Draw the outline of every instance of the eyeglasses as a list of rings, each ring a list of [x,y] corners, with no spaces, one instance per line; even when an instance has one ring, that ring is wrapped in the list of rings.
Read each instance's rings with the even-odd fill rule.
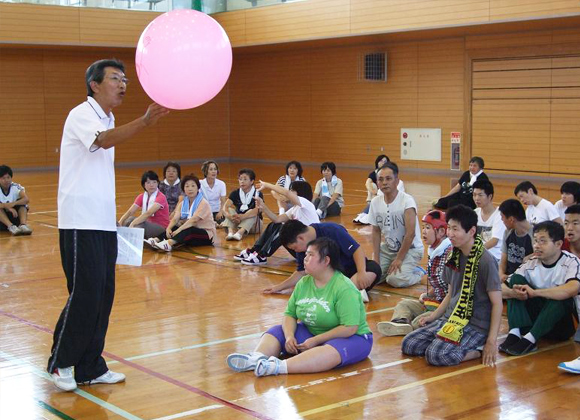
[[[122,77],[117,75],[114,75],[109,77],[109,79],[110,79],[118,83],[118,84],[123,83],[126,85],[130,84],[129,83],[129,79],[125,78],[127,77]]]

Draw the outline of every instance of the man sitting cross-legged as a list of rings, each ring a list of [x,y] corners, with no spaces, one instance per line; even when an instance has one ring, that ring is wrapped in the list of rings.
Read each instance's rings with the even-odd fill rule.
[[[412,299],[402,299],[396,306],[390,322],[379,322],[376,327],[380,333],[387,336],[405,335],[418,328],[420,319],[429,315],[431,311],[435,310],[447,295],[448,285],[442,277],[446,262],[453,248],[446,234],[447,225],[444,212],[437,210],[432,210],[423,217],[422,238],[428,246],[428,267],[427,271],[428,287],[427,293],[421,293],[419,301]]]
[[[402,341],[402,352],[407,355],[416,356],[424,356],[429,364],[440,366],[450,366],[482,356],[482,361],[485,365],[494,366],[497,355],[497,337],[500,325],[502,306],[501,286],[496,261],[486,249],[480,236],[476,234],[477,216],[473,210],[462,204],[447,210],[446,219],[448,225],[447,234],[454,248],[444,270],[443,277],[449,284],[449,292],[441,304],[436,310],[420,320],[420,325],[425,326],[408,334]]]
[[[536,257],[527,261],[509,278],[509,287],[503,284],[503,295],[507,300],[509,332],[508,336],[498,349],[510,355],[523,355],[537,350],[537,341],[544,336],[557,340],[566,340],[574,334],[573,315],[575,311],[573,298],[580,292],[580,260],[572,254],[561,249],[564,238],[564,228],[558,223],[551,221],[545,221],[534,226],[534,253]]]

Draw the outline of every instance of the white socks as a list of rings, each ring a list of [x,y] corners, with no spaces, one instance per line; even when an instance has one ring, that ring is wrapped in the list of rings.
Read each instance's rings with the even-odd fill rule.
[[[521,338],[521,333],[519,328],[514,328],[510,330],[509,333],[510,334],[517,336],[519,338]]]
[[[523,338],[528,340],[529,341],[534,344],[536,343],[536,339],[534,337],[531,333],[527,333]]]

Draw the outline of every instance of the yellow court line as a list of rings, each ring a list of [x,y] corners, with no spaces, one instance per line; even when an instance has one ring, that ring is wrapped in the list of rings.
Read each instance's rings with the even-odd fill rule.
[[[377,392],[346,400],[336,403],[306,411],[299,413],[299,416],[304,417],[320,413],[338,408],[342,408],[347,407],[352,404],[361,402],[383,396],[395,393],[442,380],[463,374],[487,368],[487,366],[480,364],[471,367],[433,377]],[[560,344],[553,345],[529,354],[521,356],[512,356],[501,359],[496,362],[497,365],[554,349],[570,344],[570,342],[568,341]]]

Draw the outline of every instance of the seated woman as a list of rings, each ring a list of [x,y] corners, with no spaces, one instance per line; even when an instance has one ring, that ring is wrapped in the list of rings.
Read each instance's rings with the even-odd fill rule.
[[[383,194],[377,185],[377,174],[380,169],[385,163],[390,162],[390,159],[385,155],[379,155],[375,161],[375,169],[369,175],[364,186],[367,190],[367,204],[361,213],[359,213],[353,221],[354,223],[367,225],[371,223],[368,219],[368,215],[370,207],[370,202],[375,196]],[[401,192],[405,192],[404,182],[400,178],[396,189]]]
[[[217,179],[217,175],[219,174],[219,168],[218,163],[212,160],[207,160],[202,165],[202,172],[205,178],[200,181],[201,185],[201,189],[205,198],[209,202],[214,219],[217,223],[221,223],[224,219],[224,217],[222,209],[226,200],[226,184],[221,180]]]
[[[332,162],[324,162],[321,166],[321,172],[324,178],[317,182],[313,197],[313,203],[321,220],[329,216],[337,216],[341,214],[341,209],[344,205],[344,201],[342,196],[343,192],[343,181],[336,176],[336,165]]]
[[[257,198],[258,207],[266,216],[272,220],[253,247],[245,249],[239,254],[234,256],[234,259],[240,261],[246,265],[262,265],[267,263],[267,258],[275,253],[277,249],[281,246],[280,235],[280,231],[284,223],[289,220],[296,219],[307,225],[320,222],[318,215],[311,201],[313,193],[310,184],[304,181],[293,181],[289,191],[280,186],[261,181],[256,186],[258,191],[269,189],[279,194],[286,202],[291,203],[292,207],[281,215],[277,215],[268,208],[262,199]],[[288,250],[294,257],[296,252],[288,249]]]
[[[177,163],[169,161],[164,167],[163,171],[165,179],[163,181],[159,186],[159,190],[164,194],[167,200],[169,207],[170,218],[172,218],[176,206],[183,196],[183,192],[180,185],[181,171],[180,165]]]
[[[579,204],[580,202],[580,183],[573,181],[567,181],[562,184],[560,190],[561,196],[561,200],[558,200],[555,204],[556,209],[557,209],[561,219],[563,222],[565,219],[565,210],[572,205]]]
[[[175,246],[182,245],[196,246],[211,245],[216,234],[215,225],[209,204],[200,192],[200,180],[195,176],[191,174],[184,177],[181,182],[182,188],[185,194],[183,199],[177,207],[173,217],[166,230],[161,234],[156,237],[150,237],[145,242],[153,247],[168,252],[172,250]]]
[[[251,169],[244,168],[239,171],[238,176],[238,180],[240,188],[231,192],[223,208],[225,219],[224,224],[228,231],[226,241],[235,240],[240,241],[246,233],[254,232],[260,224],[261,215],[256,207],[255,194],[263,199],[262,192],[257,192],[254,186],[255,176],[255,172]]]
[[[373,346],[373,337],[367,323],[364,305],[360,294],[350,279],[339,272],[340,252],[337,244],[329,238],[318,238],[308,244],[305,261],[305,270],[307,274],[296,285],[287,305],[282,324],[271,328],[262,336],[259,343],[253,352],[247,354],[235,353],[227,357],[228,367],[237,372],[253,370],[256,376],[262,376],[295,373],[310,373],[321,372],[359,362],[368,357]],[[282,355],[291,357],[285,360],[278,359]]]
[[[458,181],[458,182],[448,193],[433,204],[433,208],[440,210],[446,210],[459,204],[463,204],[473,209],[477,208],[473,199],[473,190],[472,186],[476,180],[484,180],[489,181],[489,179],[483,171],[484,167],[484,161],[481,157],[475,156],[471,158],[469,165],[469,170],[464,172]]]
[[[169,223],[169,209],[166,197],[158,188],[159,184],[159,176],[153,171],[147,171],[142,175],[141,184],[145,192],[139,195],[131,206],[121,218],[118,222],[119,226],[135,228],[142,228],[145,230],[144,234],[145,238],[156,236],[164,232]],[[141,215],[137,217],[134,216],[138,210],[141,210]]]
[[[303,169],[301,164],[297,161],[289,161],[286,166],[286,175],[281,176],[275,184],[282,187],[287,190],[289,190],[291,185],[294,181],[305,181],[305,178],[302,177]],[[272,189],[272,196],[276,199],[278,206],[280,215],[284,214],[288,210],[293,206],[293,205],[285,200],[285,198],[278,193]]]

